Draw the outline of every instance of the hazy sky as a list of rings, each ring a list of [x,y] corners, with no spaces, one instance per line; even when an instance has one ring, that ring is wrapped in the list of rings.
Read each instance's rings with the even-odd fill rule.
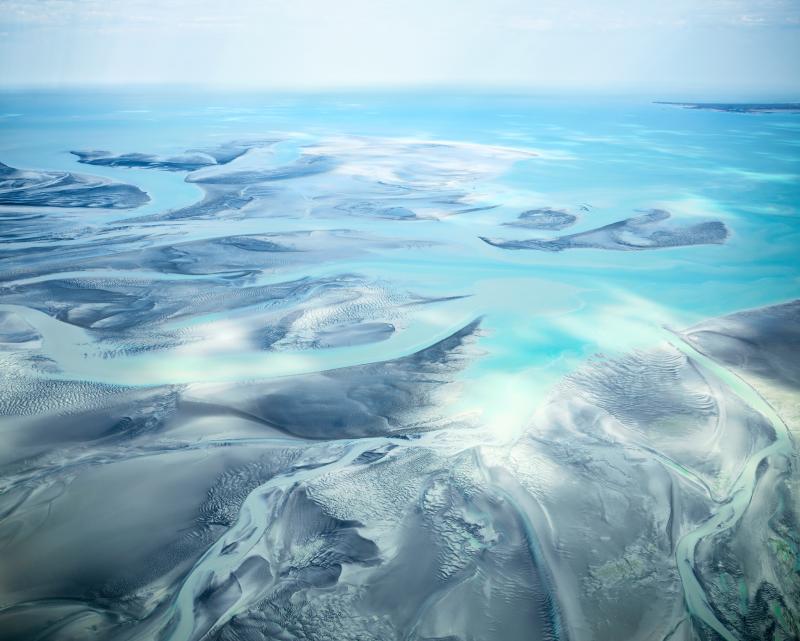
[[[292,88],[429,85],[450,85],[548,90],[658,91],[663,95],[682,92],[694,95],[800,94],[800,0],[488,0],[0,0],[0,85],[170,83],[227,85],[266,88]]]

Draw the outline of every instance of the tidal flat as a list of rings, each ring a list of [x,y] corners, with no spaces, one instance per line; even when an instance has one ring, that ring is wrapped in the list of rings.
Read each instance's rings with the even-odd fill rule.
[[[366,94],[320,95],[60,93],[50,94],[0,93],[0,272],[0,638],[16,640],[421,641],[577,640],[784,641],[800,638],[800,459],[800,230],[799,115],[786,110],[687,108],[642,102],[546,100],[523,96]]]

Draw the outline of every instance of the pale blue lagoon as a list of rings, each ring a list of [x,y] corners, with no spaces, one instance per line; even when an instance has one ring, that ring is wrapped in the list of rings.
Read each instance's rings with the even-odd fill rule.
[[[797,442],[800,420],[800,114],[790,109],[655,104],[652,100],[442,93],[242,94],[167,91],[0,93],[0,637],[9,639],[336,640],[512,641],[518,639],[790,640],[800,636],[800,549]]]

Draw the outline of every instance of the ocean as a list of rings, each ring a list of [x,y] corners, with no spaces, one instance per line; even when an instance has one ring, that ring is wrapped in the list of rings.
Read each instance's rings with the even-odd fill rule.
[[[321,639],[789,639],[798,632],[796,456],[800,275],[800,116],[792,112],[742,112],[654,103],[652,99],[434,93],[258,94],[146,89],[139,92],[43,91],[0,95],[0,277],[0,430],[0,537],[5,547],[0,593],[0,626],[6,638]]]

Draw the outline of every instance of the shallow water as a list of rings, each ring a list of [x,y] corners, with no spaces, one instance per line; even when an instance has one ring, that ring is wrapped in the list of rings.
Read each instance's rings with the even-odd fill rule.
[[[547,99],[518,96],[368,95],[97,94],[76,92],[0,95],[0,188],[0,321],[2,472],[0,538],[8,559],[0,584],[0,625],[12,638],[429,639],[565,638],[790,639],[798,634],[796,471],[798,306],[777,306],[799,297],[800,116],[789,113],[728,113],[625,100]],[[752,307],[756,314],[713,320]]]

